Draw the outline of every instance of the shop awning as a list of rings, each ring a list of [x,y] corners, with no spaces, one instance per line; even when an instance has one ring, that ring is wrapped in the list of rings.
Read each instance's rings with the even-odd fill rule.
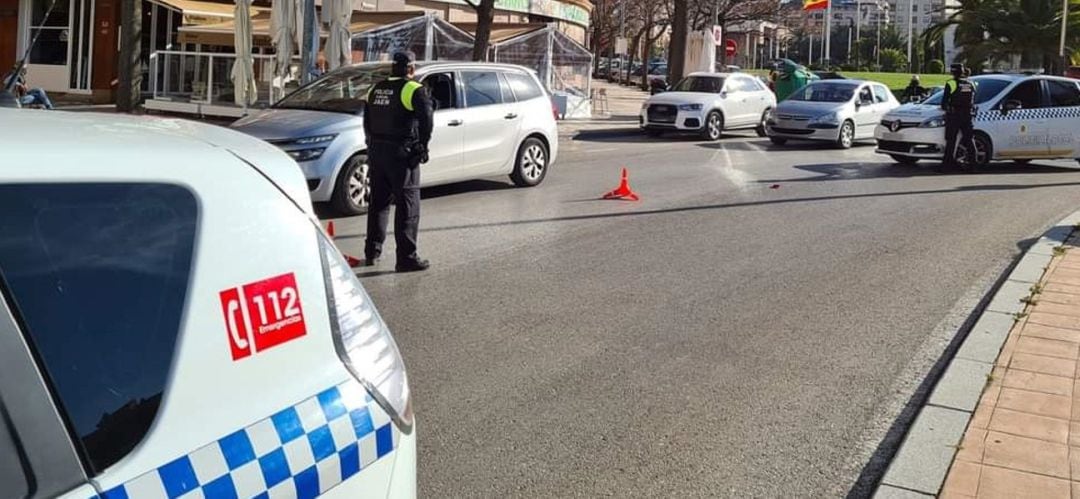
[[[233,2],[225,3],[220,3],[196,0],[151,0],[155,3],[181,12],[184,25],[195,24],[209,24],[220,23],[234,18],[234,6]],[[263,11],[268,12],[269,8],[251,7],[252,17]]]
[[[234,36],[235,24],[232,20],[214,24],[184,26],[179,28],[178,41],[184,43],[231,47],[234,45]],[[424,16],[424,11],[411,11],[409,12],[354,12],[350,24],[350,32],[354,34],[410,19]],[[253,15],[252,21],[253,47],[272,47],[270,32],[270,15],[269,10],[261,10]],[[326,38],[328,33],[324,30],[320,30],[320,38]],[[173,1],[190,1],[188,0],[169,0]]]
[[[536,31],[546,28],[548,24],[538,23],[527,24],[515,23],[493,23],[491,29],[489,43],[493,45]],[[452,23],[457,27],[475,36],[477,28],[477,23]]]

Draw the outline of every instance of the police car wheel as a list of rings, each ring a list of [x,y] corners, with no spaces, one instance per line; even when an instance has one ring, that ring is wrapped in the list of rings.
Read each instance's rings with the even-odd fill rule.
[[[854,124],[849,120],[843,123],[840,128],[837,140],[837,146],[843,149],[851,148],[854,142]]]
[[[514,169],[510,176],[514,184],[520,187],[530,187],[540,184],[546,175],[549,164],[548,150],[542,141],[534,137],[530,137],[525,140],[519,149]]]
[[[331,203],[336,212],[345,216],[359,215],[366,211],[370,201],[371,189],[367,156],[363,154],[357,154],[348,159],[339,173],[331,199]]]
[[[992,145],[988,136],[982,133],[976,133],[974,139],[976,147],[976,155],[975,166],[985,166],[989,164],[992,157]],[[967,163],[967,148],[960,144],[958,154],[958,161],[962,163]]]
[[[707,115],[704,126],[702,130],[702,135],[704,139],[711,141],[715,141],[721,138],[724,126],[723,117],[719,111],[712,111]]]

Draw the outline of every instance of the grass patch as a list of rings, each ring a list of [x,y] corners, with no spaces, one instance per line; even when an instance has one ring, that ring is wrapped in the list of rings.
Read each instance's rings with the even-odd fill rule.
[[[897,96],[902,95],[903,91],[907,86],[911,77],[911,73],[862,72],[857,72],[837,71],[842,75],[848,78],[879,82],[884,84]],[[943,86],[946,81],[950,78],[950,75],[940,74],[920,74],[921,83],[923,87],[928,87]],[[747,70],[746,72],[754,75],[767,76],[769,70]]]

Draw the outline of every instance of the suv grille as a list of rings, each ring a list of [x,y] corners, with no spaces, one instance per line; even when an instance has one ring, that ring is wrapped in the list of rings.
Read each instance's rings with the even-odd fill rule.
[[[675,123],[677,112],[677,107],[673,105],[654,104],[649,106],[647,113],[649,122],[666,123]]]

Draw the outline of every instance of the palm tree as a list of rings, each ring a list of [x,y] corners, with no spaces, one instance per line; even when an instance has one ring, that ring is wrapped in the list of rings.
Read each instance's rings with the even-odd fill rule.
[[[962,49],[957,60],[975,68],[1009,65],[1018,57],[1021,66],[1027,68],[1041,68],[1048,72],[1060,71],[1058,53],[1061,17],[1060,4],[1055,0],[959,0],[959,7],[952,11],[944,21],[930,28],[923,36],[928,43],[941,40],[949,27],[955,26],[955,44]],[[1077,47],[1080,36],[1080,17],[1070,14],[1068,36],[1066,43],[1068,47]],[[1080,0],[1071,0],[1071,4],[1080,4]]]

